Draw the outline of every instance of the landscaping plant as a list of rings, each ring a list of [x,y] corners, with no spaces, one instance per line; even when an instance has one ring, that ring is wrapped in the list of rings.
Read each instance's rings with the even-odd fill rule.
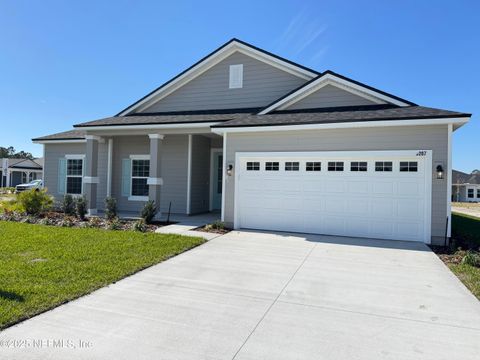
[[[32,215],[37,216],[51,209],[53,205],[53,200],[51,196],[47,194],[45,189],[40,190],[30,190],[22,192],[19,194],[16,201],[20,206],[28,215]]]
[[[142,232],[146,232],[147,230],[147,226],[144,219],[140,219],[134,223],[133,226],[133,230],[135,231]]]
[[[87,201],[85,197],[83,195],[82,197],[78,197],[75,201],[76,212],[79,219],[83,220],[81,221],[85,220],[85,216],[87,213]]]
[[[61,209],[62,207],[62,210],[65,214],[70,216],[75,214],[75,203],[73,198],[72,195],[68,194],[66,194],[63,199]]]
[[[142,210],[141,213],[141,217],[145,222],[146,224],[150,224],[155,216],[158,212],[158,209],[153,200],[149,200],[145,205]]]
[[[105,215],[108,220],[112,220],[116,218],[117,216],[117,203],[115,198],[111,197],[107,197],[105,200]]]

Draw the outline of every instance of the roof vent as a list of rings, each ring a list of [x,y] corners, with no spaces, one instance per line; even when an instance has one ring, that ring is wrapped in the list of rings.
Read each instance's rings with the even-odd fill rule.
[[[236,65],[230,65],[229,70],[229,87],[230,89],[243,88],[243,64],[238,64]]]

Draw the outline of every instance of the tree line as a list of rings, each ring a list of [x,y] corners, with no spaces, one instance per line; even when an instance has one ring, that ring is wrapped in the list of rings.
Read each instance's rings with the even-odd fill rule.
[[[1,147],[0,145],[0,159],[3,158],[27,159],[33,160],[34,158],[32,154],[28,152],[23,151],[19,151],[17,152],[14,147],[10,146],[11,147]]]

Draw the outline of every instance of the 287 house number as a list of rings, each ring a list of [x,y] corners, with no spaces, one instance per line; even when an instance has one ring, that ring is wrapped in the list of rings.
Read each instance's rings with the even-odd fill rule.
[[[425,156],[427,155],[427,151],[423,150],[422,151],[418,151],[416,155],[417,156]]]

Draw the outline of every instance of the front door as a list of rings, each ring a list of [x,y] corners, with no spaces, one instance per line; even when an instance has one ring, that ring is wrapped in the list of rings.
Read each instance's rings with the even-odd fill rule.
[[[212,210],[217,210],[221,209],[222,189],[223,165],[223,154],[220,152],[215,152],[213,155],[213,163],[212,172],[213,170],[212,178],[213,182],[212,191]]]

